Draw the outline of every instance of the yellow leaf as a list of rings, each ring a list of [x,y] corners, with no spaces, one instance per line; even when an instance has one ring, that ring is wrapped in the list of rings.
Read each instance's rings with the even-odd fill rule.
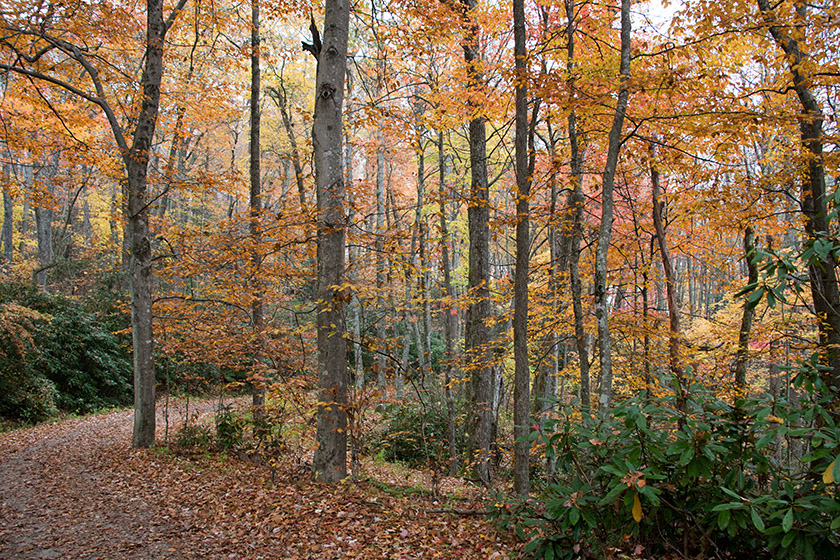
[[[640,501],[638,494],[634,494],[634,503],[632,511],[633,518],[637,523],[641,521],[642,517],[642,509]]]
[[[836,459],[830,463],[827,468],[823,474],[823,482],[826,484],[831,484],[835,482],[833,474],[833,471]]]

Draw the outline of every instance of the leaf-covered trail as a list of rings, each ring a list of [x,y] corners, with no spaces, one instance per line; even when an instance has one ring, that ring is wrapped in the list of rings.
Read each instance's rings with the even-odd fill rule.
[[[0,560],[48,558],[77,559],[192,559],[324,559],[505,558],[514,547],[494,533],[492,526],[480,517],[436,513],[444,506],[431,496],[393,497],[371,484],[322,485],[310,482],[308,474],[291,463],[279,466],[273,485],[268,469],[235,460],[210,457],[185,458],[154,450],[130,449],[131,411],[124,411],[71,420],[0,435]],[[201,404],[209,412],[212,403]],[[458,504],[460,510],[471,504]]]
[[[203,542],[189,540],[189,532],[183,530],[190,517],[168,518],[159,515],[163,488],[159,492],[153,480],[143,479],[128,467],[131,462],[149,453],[130,450],[132,412],[122,411],[107,414],[69,420],[0,435],[0,559],[39,558],[181,558],[202,557]],[[178,554],[169,551],[177,543]]]

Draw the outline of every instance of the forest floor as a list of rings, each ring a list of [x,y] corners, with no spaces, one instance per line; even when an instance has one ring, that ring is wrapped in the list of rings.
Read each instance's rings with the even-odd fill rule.
[[[116,411],[0,434],[0,560],[25,559],[335,559],[411,559],[420,558],[503,559],[515,554],[520,547],[478,513],[488,507],[487,493],[453,479],[440,479],[425,472],[365,461],[365,476],[360,483],[319,484],[311,482],[305,453],[291,453],[271,467],[217,453],[177,454],[162,446],[147,451],[130,448],[132,411]],[[186,402],[169,403],[170,425],[184,421]],[[190,402],[190,414],[212,415],[216,402]],[[164,421],[159,417],[159,441],[164,439]]]

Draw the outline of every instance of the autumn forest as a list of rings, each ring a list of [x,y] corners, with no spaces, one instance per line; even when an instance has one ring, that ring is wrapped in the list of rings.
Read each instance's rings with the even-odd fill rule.
[[[835,558],[840,543],[840,290],[836,266],[840,257],[840,131],[840,3],[793,0],[700,0],[682,3],[568,0],[325,0],[325,5],[294,0],[3,1],[0,13],[0,182],[3,192],[0,268],[0,415],[17,427],[65,414],[133,404],[133,448],[209,446],[242,460],[274,465],[297,437],[301,463],[316,483],[359,482],[371,459],[426,469],[482,490],[489,519],[515,541],[511,555],[544,558]],[[217,407],[214,422],[161,427],[160,413],[176,395],[213,399],[232,394],[241,407]]]

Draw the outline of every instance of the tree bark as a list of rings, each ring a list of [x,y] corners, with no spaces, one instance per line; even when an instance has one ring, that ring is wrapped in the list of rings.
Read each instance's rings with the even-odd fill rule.
[[[262,367],[264,318],[263,303],[263,290],[261,284],[261,257],[259,248],[262,238],[260,224],[262,209],[260,143],[261,108],[260,103],[260,40],[260,7],[259,0],[251,0],[252,15],[251,24],[251,77],[250,100],[249,174],[250,184],[249,200],[250,210],[249,223],[252,247],[251,256],[251,266],[253,297],[251,308],[252,327],[254,335],[253,371],[251,375],[252,395],[252,406],[256,415],[262,415],[265,398],[265,381]]]
[[[300,207],[302,213],[306,213],[306,201],[304,181],[303,168],[294,128],[294,124],[288,108],[288,97],[282,75],[279,88],[269,88],[272,97],[280,110],[283,125],[290,144],[290,156],[294,171]]]
[[[53,234],[54,209],[50,206],[35,205],[34,209],[37,243],[38,261],[39,267],[36,272],[35,277],[36,283],[44,290],[47,286],[47,269],[51,267],[54,259]],[[57,171],[59,155],[57,151],[45,162],[39,165],[32,175],[33,180],[39,184],[42,188],[46,188],[50,195],[55,195],[53,180]]]
[[[147,0],[146,56],[141,85],[143,96],[130,149],[124,158],[127,170],[128,208],[128,224],[131,250],[129,267],[131,282],[132,335],[134,350],[135,414],[134,418],[133,447],[150,447],[155,442],[155,369],[153,343],[152,287],[152,245],[149,231],[147,185],[147,171],[151,146],[155,131],[160,100],[160,89],[163,73],[163,50],[165,35],[186,0],[182,0],[174,9],[168,21],[163,20],[163,0]]]
[[[385,347],[386,331],[385,318],[387,314],[384,294],[387,277],[385,268],[386,262],[384,243],[384,238],[386,231],[385,221],[386,213],[384,176],[385,159],[384,154],[384,146],[380,145],[376,152],[376,173],[375,194],[376,198],[375,235],[374,250],[376,254],[376,273],[377,305],[380,315],[377,325],[377,335],[380,347]],[[387,384],[386,369],[386,356],[384,352],[380,352],[377,356],[377,383],[380,391],[384,391]],[[384,141],[380,134],[380,143]]]
[[[617,102],[611,130],[608,139],[608,151],[603,174],[601,220],[595,255],[595,311],[597,326],[601,382],[599,401],[599,412],[604,417],[608,415],[612,398],[612,386],[613,372],[610,334],[607,283],[607,260],[613,221],[613,193],[618,159],[622,141],[622,129],[629,98],[630,58],[630,37],[631,33],[630,8],[631,0],[621,0],[621,45],[619,86]]]
[[[549,292],[548,300],[553,304],[558,302],[562,287],[561,274],[567,269],[569,258],[568,241],[571,237],[571,209],[561,214],[557,211],[560,192],[557,178],[560,170],[560,164],[557,154],[557,140],[550,117],[546,121],[548,138],[547,145],[551,169],[547,178],[547,189],[549,193],[549,204],[547,242],[549,249],[548,284]],[[547,327],[549,332],[542,336],[538,366],[531,390],[531,414],[537,418],[540,427],[543,427],[555,405],[550,399],[557,398],[557,377],[559,372],[560,354],[559,346],[560,338],[551,321],[548,317],[543,329]],[[543,23],[543,37],[548,33],[549,13],[544,9],[541,14]],[[542,64],[542,73],[547,74],[547,66],[544,60]]]
[[[318,398],[316,448],[313,463],[313,478],[318,481],[335,482],[346,478],[347,424],[347,353],[343,307],[344,292],[339,286],[344,280],[346,219],[344,205],[344,178],[342,162],[343,101],[349,29],[349,2],[345,0],[326,0],[323,42],[318,57],[313,133],[313,142],[317,197],[317,333],[319,394]]]
[[[365,379],[363,360],[363,347],[361,338],[362,328],[362,305],[355,289],[350,304],[350,314],[352,326],[352,334],[354,357],[354,373],[356,396],[359,397],[364,387]],[[345,137],[345,161],[344,168],[348,197],[347,204],[348,224],[354,223],[353,176],[353,168],[354,148],[349,139]],[[351,242],[347,252],[348,258],[348,269],[347,273],[349,282],[355,284],[357,280],[356,268],[359,257],[359,249],[357,244]]]
[[[588,343],[584,325],[584,318],[582,304],[582,287],[579,268],[580,246],[583,233],[583,219],[584,199],[582,185],[582,165],[584,156],[577,128],[577,113],[573,109],[568,116],[568,133],[570,149],[570,166],[572,189],[569,200],[573,218],[569,246],[569,270],[575,329],[575,338],[579,361],[579,396],[581,403],[581,411],[584,416],[588,416],[591,404]],[[575,44],[574,40],[575,28],[574,20],[575,0],[567,0],[565,5],[567,20],[567,68],[570,76],[569,91],[575,91],[575,85],[573,76]]]
[[[417,244],[419,259],[418,281],[421,300],[421,323],[422,327],[417,346],[418,359],[421,365],[421,381],[431,370],[431,322],[429,284],[429,275],[427,259],[427,230],[425,218],[423,211],[425,204],[425,147],[423,141],[425,131],[420,121],[422,114],[422,101],[417,101],[414,106],[415,114],[415,129],[417,148],[417,175],[416,192],[417,196],[415,214],[415,228],[417,232]]]
[[[14,205],[13,199],[7,190],[3,189],[4,219],[2,229],[2,234],[0,234],[0,239],[3,245],[3,257],[6,264],[12,264],[13,260],[13,227]]]
[[[437,143],[438,151],[438,192],[439,200],[441,264],[443,275],[443,292],[445,299],[442,308],[442,319],[444,334],[446,359],[444,366],[444,393],[447,409],[447,434],[449,454],[449,475],[455,475],[458,471],[458,457],[455,426],[455,404],[453,386],[455,382],[456,357],[454,348],[455,328],[455,316],[457,312],[454,302],[454,294],[451,279],[451,265],[449,255],[449,236],[447,220],[446,167],[443,132],[439,130]]]
[[[472,466],[474,476],[486,485],[490,485],[490,450],[493,424],[492,393],[493,370],[490,343],[491,334],[487,321],[491,315],[489,260],[489,194],[486,161],[486,120],[472,96],[468,104],[475,115],[469,122],[469,136],[471,185],[468,207],[469,253],[468,278],[469,302],[466,319],[465,350],[471,377],[472,408],[469,426],[468,459]],[[462,0],[465,36],[461,42],[467,66],[467,85],[472,95],[479,93],[485,87],[478,24],[474,19],[474,11],[477,6],[477,0]]]
[[[524,6],[524,0],[513,0],[513,6],[516,80],[515,97],[515,164],[516,188],[514,192],[516,203],[516,247],[514,281],[513,339],[515,367],[514,395],[514,492],[521,498],[528,498],[530,486],[529,466],[530,456],[530,445],[528,438],[530,431],[530,371],[528,355],[528,303],[530,237],[529,222],[529,202],[531,182],[528,157],[528,121],[526,28]]]
[[[735,384],[745,397],[747,388],[746,375],[749,356],[749,343],[754,312],[754,307],[745,302],[739,333],[738,348],[733,369]],[[748,285],[755,285],[758,281],[758,266],[754,259],[756,251],[754,233],[751,227],[747,225],[745,229],[743,243],[748,274]]]
[[[655,233],[663,268],[666,285],[666,294],[669,318],[669,366],[673,379],[677,408],[681,413],[686,413],[687,388],[685,386],[684,373],[680,358],[680,341],[681,335],[679,313],[676,291],[676,281],[670,253],[667,245],[666,236],[662,215],[665,203],[662,199],[660,180],[660,174],[656,166],[656,152],[653,144],[649,142],[650,169],[651,177],[653,206],[652,210]]]

